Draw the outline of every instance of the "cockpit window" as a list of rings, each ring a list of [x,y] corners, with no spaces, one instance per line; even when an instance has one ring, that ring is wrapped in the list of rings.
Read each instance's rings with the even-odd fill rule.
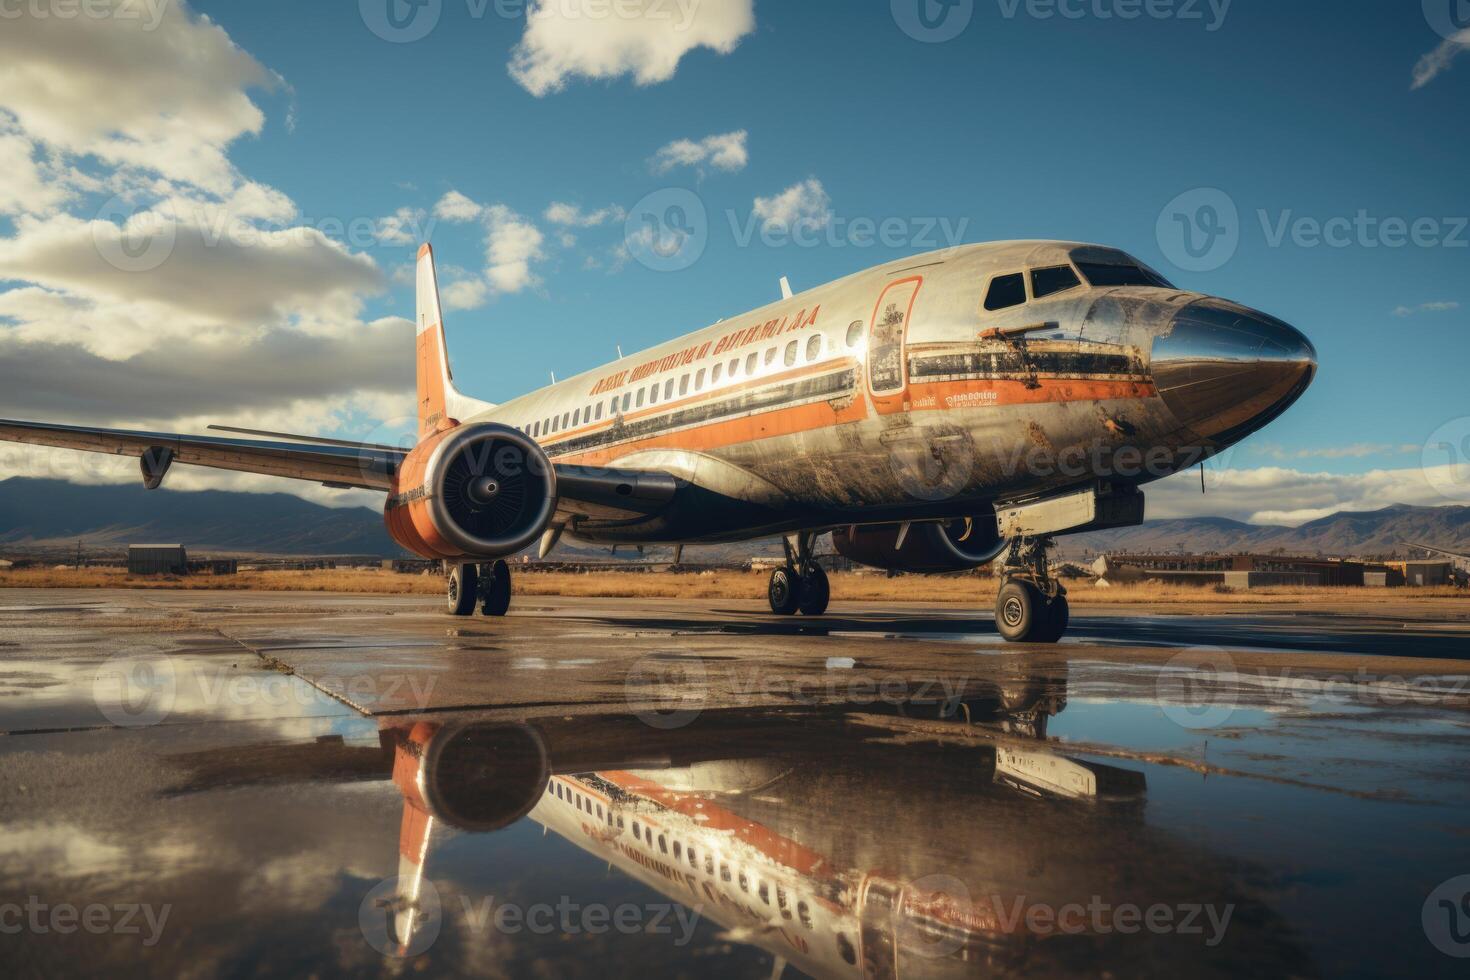
[[[1033,299],[1038,299],[1080,286],[1080,280],[1069,265],[1031,270]]]
[[[1136,286],[1146,286],[1166,288],[1173,288],[1170,283],[1152,271],[1134,264],[1109,264],[1078,261],[1078,269],[1093,287]]]
[[[1025,282],[1023,274],[1018,273],[995,277],[992,281],[985,302],[985,310],[994,311],[1021,305],[1026,302]]]

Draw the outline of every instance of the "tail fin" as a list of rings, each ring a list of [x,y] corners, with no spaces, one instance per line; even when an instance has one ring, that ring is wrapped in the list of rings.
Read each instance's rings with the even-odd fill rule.
[[[455,387],[449,364],[435,265],[431,246],[425,243],[420,249],[417,266],[416,372],[419,428],[421,437],[451,426],[481,412],[493,409],[494,405],[464,396]]]

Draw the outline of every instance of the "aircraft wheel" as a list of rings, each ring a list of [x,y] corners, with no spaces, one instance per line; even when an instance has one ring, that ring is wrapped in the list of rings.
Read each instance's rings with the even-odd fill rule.
[[[459,564],[452,567],[447,577],[446,592],[448,614],[454,616],[465,617],[473,614],[478,593],[478,577],[476,565],[470,564]]]
[[[1002,586],[996,600],[995,617],[998,632],[1006,641],[1022,643],[1054,643],[1060,638],[1062,607],[1056,602],[1049,602],[1036,587],[1027,581],[1011,580]]]
[[[768,599],[773,613],[785,616],[794,615],[799,609],[799,593],[796,580],[789,570],[780,567],[772,573],[768,588]]]
[[[512,596],[512,576],[510,568],[506,561],[500,560],[482,567],[481,577],[482,581],[481,611],[483,615],[491,617],[504,617],[509,612]]]
[[[809,616],[820,616],[826,612],[830,601],[830,583],[824,570],[820,565],[812,563],[810,572],[801,581],[798,607],[801,614]]]

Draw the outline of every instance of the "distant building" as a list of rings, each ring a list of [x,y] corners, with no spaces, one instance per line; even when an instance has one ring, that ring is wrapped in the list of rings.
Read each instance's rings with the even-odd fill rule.
[[[1388,581],[1369,581],[1381,573],[1388,577],[1389,570],[1386,566],[1348,560],[1265,555],[1144,555],[1117,554],[1102,556],[1093,563],[1093,571],[1104,581],[1118,583],[1145,579],[1199,585],[1225,585],[1236,589],[1269,586],[1361,586],[1367,584],[1395,584]]]
[[[1397,572],[1406,585],[1424,587],[1451,585],[1453,581],[1455,566],[1451,560],[1417,560],[1415,561],[1389,562],[1388,567]]]
[[[189,565],[186,549],[181,545],[140,544],[128,546],[128,572],[132,575],[188,575]]]

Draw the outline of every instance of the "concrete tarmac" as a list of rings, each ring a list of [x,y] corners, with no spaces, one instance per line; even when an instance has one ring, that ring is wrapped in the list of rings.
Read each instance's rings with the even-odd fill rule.
[[[520,599],[509,619],[450,620],[425,598],[226,592],[7,590],[0,595],[0,940],[17,975],[304,972],[770,976],[779,961],[792,975],[1167,974],[1456,975],[1470,949],[1470,918],[1456,918],[1470,876],[1470,618],[1458,610],[1270,608],[1171,616],[1125,607],[1077,607],[1067,641],[1054,647],[1004,645],[986,615],[942,605],[835,605],[828,617],[777,619],[750,601]],[[546,907],[548,930],[524,918]],[[1151,922],[1128,929],[1130,908]]]

